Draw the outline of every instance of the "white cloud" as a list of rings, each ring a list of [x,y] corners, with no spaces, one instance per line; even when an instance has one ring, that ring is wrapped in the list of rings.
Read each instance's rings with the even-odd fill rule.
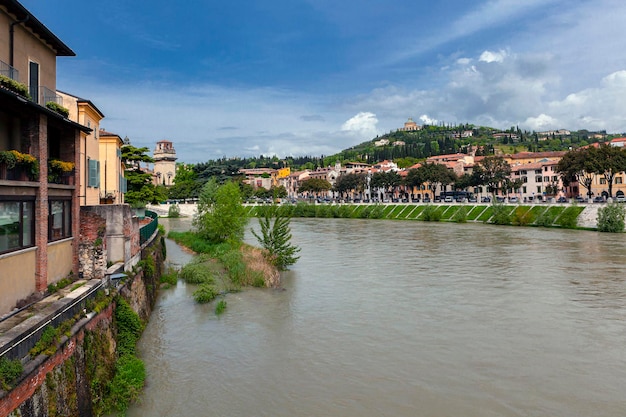
[[[344,131],[356,133],[363,136],[367,138],[371,138],[375,136],[377,131],[376,126],[378,122],[376,115],[370,112],[360,112],[348,120],[342,125],[341,130]]]
[[[456,62],[461,65],[466,65],[470,64],[472,60],[469,58],[458,58]]]
[[[429,117],[429,116],[425,114],[421,116],[420,115],[419,119],[423,124],[428,125],[435,125],[439,122],[438,121]]]
[[[500,52],[484,51],[480,56],[478,61],[490,63],[493,62],[503,62],[505,58],[507,55],[506,51],[501,50]]]
[[[549,116],[544,114],[540,114],[539,116],[535,117],[531,117],[527,118],[524,124],[529,128],[533,130],[539,131],[552,129],[556,129],[560,128],[559,123],[553,118]]]

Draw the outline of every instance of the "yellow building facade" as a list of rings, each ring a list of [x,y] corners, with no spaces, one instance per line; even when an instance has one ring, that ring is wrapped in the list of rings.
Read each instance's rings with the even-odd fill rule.
[[[69,109],[69,114],[68,118],[78,123],[91,129],[90,133],[81,133],[80,144],[80,162],[78,166],[80,190],[79,199],[81,206],[92,205],[96,205],[100,203],[100,176],[99,172],[100,164],[99,138],[100,122],[104,117],[103,113],[90,101],[58,90],[59,95],[63,100],[64,106]]]
[[[124,177],[124,172],[125,168],[121,156],[121,147],[125,144],[119,135],[100,129],[98,136],[100,164],[100,202],[103,204],[120,204],[124,203],[124,194],[126,191],[126,181]]]

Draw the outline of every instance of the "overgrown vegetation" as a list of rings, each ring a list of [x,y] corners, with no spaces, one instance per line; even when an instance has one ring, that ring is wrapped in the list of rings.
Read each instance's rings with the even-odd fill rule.
[[[10,360],[4,357],[0,357],[0,389],[7,390],[11,389],[13,385],[17,378],[22,374],[23,370],[22,363],[18,360]]]
[[[492,206],[492,216],[490,222],[497,225],[507,225],[511,224],[511,207],[503,204],[494,203]]]
[[[107,385],[108,391],[104,401],[104,409],[108,412],[115,411],[119,413],[125,413],[130,403],[137,399],[144,385],[145,379],[145,367],[143,361],[136,357],[136,345],[144,327],[138,315],[123,298],[117,296],[114,317],[117,330],[117,346],[116,350],[117,358],[115,365],[115,374],[111,382]]]
[[[427,204],[422,212],[421,220],[432,222],[437,222],[441,220],[442,214],[442,213],[437,206],[432,205],[428,204],[428,206]]]
[[[216,305],[215,310],[215,314],[217,315],[221,315],[225,311],[227,306],[227,302],[226,301],[222,299]]]
[[[624,231],[625,222],[626,208],[618,203],[611,203],[598,210],[598,216],[597,220],[598,226],[598,231],[603,232],[616,233],[620,233]]]

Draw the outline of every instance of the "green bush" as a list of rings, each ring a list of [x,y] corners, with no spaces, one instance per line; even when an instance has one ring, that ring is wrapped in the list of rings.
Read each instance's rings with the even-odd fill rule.
[[[25,84],[20,83],[4,75],[0,75],[0,85],[29,99],[31,98],[29,93],[28,88]]]
[[[611,203],[598,210],[598,216],[597,221],[598,227],[598,231],[602,232],[619,233],[624,231],[626,209],[618,203]]]
[[[452,219],[454,222],[461,223],[466,223],[467,221],[467,208],[465,207],[460,207],[453,216]]]
[[[523,206],[519,206],[515,208],[515,209],[511,218],[511,224],[518,226],[526,226],[534,222],[534,216],[532,212],[527,207]]]
[[[207,303],[211,301],[216,298],[219,294],[217,290],[214,286],[210,284],[205,283],[200,285],[196,291],[194,291],[193,296],[197,303]]]
[[[22,374],[23,370],[23,366],[19,360],[10,360],[4,357],[0,357],[0,389],[9,390],[12,386],[16,379]]]
[[[538,216],[535,222],[536,225],[544,227],[551,227],[554,223],[556,216],[554,212],[548,209],[549,210],[546,210]]]
[[[214,276],[213,272],[200,262],[200,260],[206,259],[202,257],[194,262],[189,263],[182,268],[180,272],[180,278],[186,282],[190,284],[195,284],[214,283]]]
[[[491,223],[499,225],[507,225],[511,224],[510,208],[503,204],[493,204],[493,210],[491,219]]]
[[[68,109],[61,105],[55,102],[51,101],[50,101],[45,104],[47,108],[67,118],[69,115],[69,109]]]
[[[169,206],[168,213],[168,217],[173,218],[179,218],[180,216],[180,207],[177,205],[179,204],[173,204]]]
[[[421,219],[425,221],[432,221],[437,222],[441,220],[442,214],[440,210],[437,209],[439,208],[433,205],[429,204],[424,207],[424,208]]]

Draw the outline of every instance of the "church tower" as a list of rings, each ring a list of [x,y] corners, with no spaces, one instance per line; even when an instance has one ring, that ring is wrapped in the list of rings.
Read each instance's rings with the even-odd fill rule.
[[[175,161],[177,160],[176,153],[172,142],[166,140],[158,141],[153,155],[154,161],[154,178],[156,185],[162,185],[169,186],[173,185],[176,171]]]

